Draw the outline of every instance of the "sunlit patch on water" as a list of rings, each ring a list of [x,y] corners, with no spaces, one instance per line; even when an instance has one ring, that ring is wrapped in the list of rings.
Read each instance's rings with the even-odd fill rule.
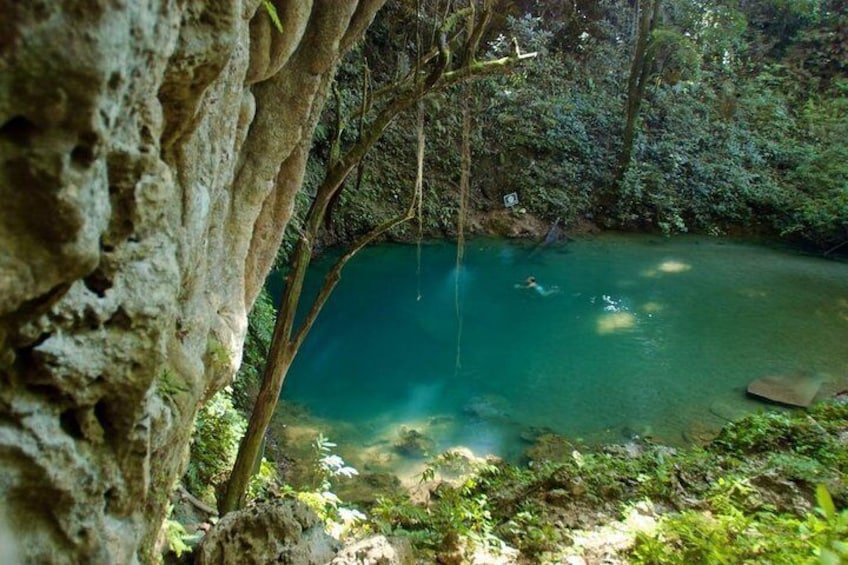
[[[663,262],[662,262],[658,268],[659,271],[665,273],[680,273],[688,271],[692,268],[691,265],[681,261],[673,260],[668,260]]]
[[[691,264],[678,260],[663,260],[657,267],[646,269],[642,271],[642,276],[648,278],[655,278],[663,274],[676,274],[686,272],[692,269]]]
[[[664,305],[656,302],[651,301],[645,303],[641,306],[641,310],[646,313],[650,315],[651,314],[655,314],[661,312],[665,309]]]
[[[603,335],[614,333],[619,331],[632,329],[636,323],[636,317],[629,312],[611,312],[600,315],[597,321],[597,330],[598,334]]]

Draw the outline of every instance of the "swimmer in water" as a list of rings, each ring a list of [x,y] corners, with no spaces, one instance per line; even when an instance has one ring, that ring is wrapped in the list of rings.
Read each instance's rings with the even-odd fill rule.
[[[549,289],[545,289],[542,285],[538,284],[534,276],[529,276],[522,285],[515,285],[516,289],[517,288],[533,289],[542,296],[548,296],[559,292],[559,288],[556,286],[554,286]]]

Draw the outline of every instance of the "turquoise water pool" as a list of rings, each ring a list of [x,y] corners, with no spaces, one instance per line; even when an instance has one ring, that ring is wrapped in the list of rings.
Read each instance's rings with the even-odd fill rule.
[[[500,240],[478,240],[468,243],[463,266],[457,271],[454,246],[445,242],[423,245],[419,270],[415,246],[383,245],[364,250],[352,260],[296,360],[284,386],[283,399],[307,407],[313,422],[341,446],[396,468],[411,463],[393,447],[402,430],[416,429],[429,439],[433,453],[460,444],[479,454],[493,453],[516,461],[527,446],[526,439],[542,428],[590,443],[625,441],[635,435],[648,435],[671,445],[685,444],[690,430],[766,406],[744,395],[748,381],[766,375],[808,374],[834,383],[848,377],[848,264],[755,245],[702,238],[605,235],[536,250],[526,244]],[[307,295],[314,294],[331,258],[318,259],[307,282]],[[531,274],[552,295],[518,287]]]

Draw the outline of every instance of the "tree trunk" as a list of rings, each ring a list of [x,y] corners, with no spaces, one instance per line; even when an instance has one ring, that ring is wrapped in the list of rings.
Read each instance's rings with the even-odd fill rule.
[[[345,152],[330,162],[324,181],[318,188],[292,260],[292,265],[280,303],[269,355],[266,361],[259,393],[224,496],[218,505],[221,514],[236,510],[244,504],[246,489],[259,455],[259,447],[278,402],[285,376],[294,358],[326,301],[340,278],[342,269],[348,260],[363,247],[393,227],[414,217],[414,201],[406,212],[380,226],[354,242],[325,278],[324,284],[301,326],[295,330],[294,322],[314,244],[323,225],[329,204],[338,194],[348,176],[360,163],[394,118],[432,91],[479,76],[507,70],[518,61],[534,57],[536,53],[520,54],[485,62],[476,62],[473,51],[489,19],[489,12],[485,10],[478,16],[472,9],[468,32],[469,41],[461,53],[462,64],[456,69],[451,68],[451,48],[443,39],[438,48],[438,57],[431,57],[426,73],[416,71],[381,91],[385,102],[367,128]]]
[[[613,207],[617,198],[618,191],[631,161],[637,121],[651,71],[652,60],[648,55],[648,49],[651,35],[658,24],[660,14],[661,0],[643,0],[638,19],[638,30],[632,63],[628,79],[627,98],[625,110],[625,124],[622,140],[622,148],[617,163],[615,177],[607,204],[607,208]]]

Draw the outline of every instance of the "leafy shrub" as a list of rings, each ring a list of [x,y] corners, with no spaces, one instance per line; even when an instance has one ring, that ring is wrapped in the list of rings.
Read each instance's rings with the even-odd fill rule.
[[[809,414],[801,412],[790,413],[768,412],[748,416],[725,427],[714,442],[715,448],[721,451],[747,454],[770,453],[781,451],[789,451],[793,454],[812,457],[825,464],[834,466],[841,471],[847,470],[844,450],[835,436],[846,428],[845,418],[848,417],[848,406],[840,403],[823,403],[812,410]]]
[[[226,481],[235,459],[240,439],[246,428],[246,422],[233,406],[230,389],[226,388],[215,395],[198,411],[190,451],[190,460],[185,478],[186,488],[208,502],[214,504],[216,487]]]
[[[655,533],[638,533],[631,557],[633,563],[653,565],[699,563],[709,564],[762,563],[793,565],[809,564],[838,565],[848,558],[848,509],[838,513],[829,493],[822,484],[816,490],[817,508],[802,518],[796,516],[763,511],[752,514],[744,511],[734,501],[746,488],[743,483],[723,481],[718,494],[712,499],[710,512],[689,510],[662,518]]]
[[[800,565],[800,556],[809,555],[811,549],[807,541],[798,537],[800,522],[797,518],[764,513],[756,516],[748,515],[737,509],[730,508],[726,513],[708,513],[692,510],[662,518],[657,534],[638,533],[631,557],[633,564],[669,564],[682,565],[692,563],[712,564],[763,563],[790,565]]]

